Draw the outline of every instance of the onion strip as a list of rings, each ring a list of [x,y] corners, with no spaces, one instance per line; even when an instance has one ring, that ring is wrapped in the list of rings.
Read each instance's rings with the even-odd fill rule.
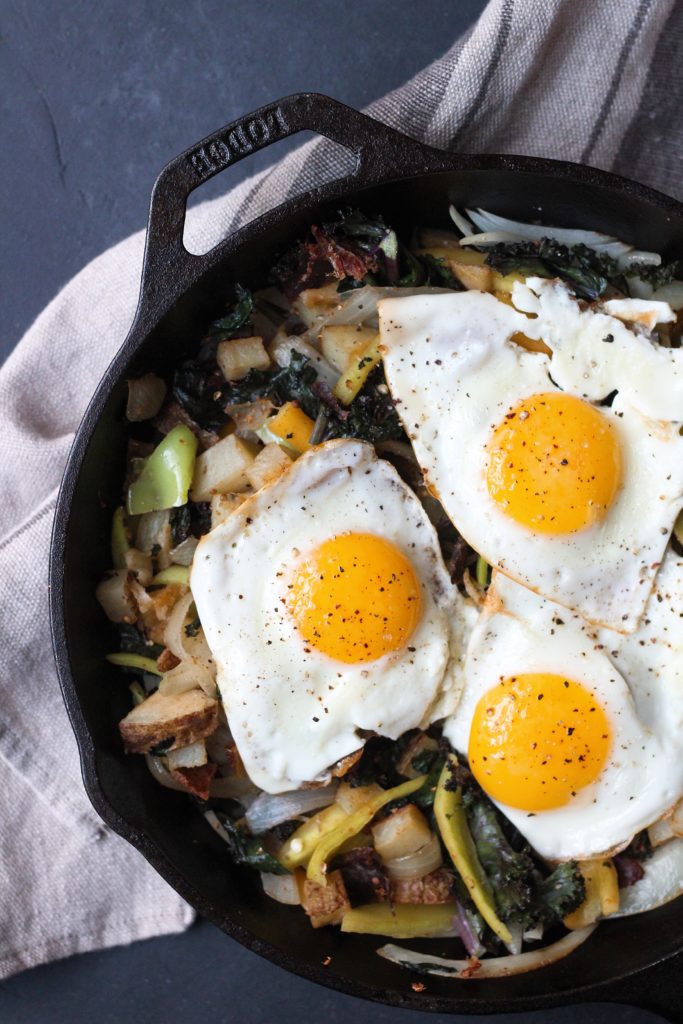
[[[296,819],[303,815],[330,805],[336,799],[337,787],[333,785],[321,788],[303,789],[281,794],[271,794],[262,792],[251,805],[245,816],[246,823],[253,835],[257,835],[267,831],[284,822]]]
[[[570,932],[558,941],[544,948],[514,955],[481,960],[475,958],[456,960],[443,958],[389,944],[378,949],[376,953],[384,959],[420,973],[461,980],[501,978],[521,974],[547,966],[567,956],[589,938],[596,926],[592,925],[586,928]]]

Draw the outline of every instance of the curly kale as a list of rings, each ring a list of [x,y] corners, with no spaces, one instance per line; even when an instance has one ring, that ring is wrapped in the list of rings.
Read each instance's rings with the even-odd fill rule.
[[[244,865],[265,872],[273,874],[288,874],[287,870],[271,855],[267,852],[260,837],[250,835],[247,830],[227,815],[218,812],[218,816],[225,833],[229,840],[230,852],[235,863]]]
[[[544,878],[537,872],[534,879],[532,906],[527,912],[527,922],[529,926],[539,924],[548,927],[562,920],[565,916],[578,908],[585,898],[585,881],[575,860],[559,864],[550,875]]]
[[[174,397],[198,425],[205,430],[218,431],[224,426],[228,418],[221,403],[225,382],[218,373],[210,371],[197,360],[187,360],[174,373],[172,391]]]
[[[494,246],[487,252],[486,263],[504,275],[514,272],[546,278],[558,277],[567,283],[579,298],[594,301],[604,294],[610,284],[628,294],[628,289],[616,262],[610,257],[599,254],[582,244],[569,247],[561,244],[550,238],[544,238],[537,242],[501,243]]]
[[[154,644],[147,641],[144,636],[134,625],[126,624],[118,624],[119,638],[119,649],[123,652],[136,654],[155,659],[161,654],[164,649],[162,645]]]
[[[533,878],[535,866],[526,849],[516,852],[508,841],[501,826],[498,813],[492,803],[481,795],[473,795],[471,791],[463,791],[469,826],[480,862],[491,884],[501,918],[505,920],[528,913],[533,897]]]
[[[253,311],[253,298],[251,292],[237,282],[234,287],[234,297],[226,314],[214,321],[210,326],[208,336],[216,342],[222,341],[233,337],[235,333],[247,324]]]
[[[585,897],[585,883],[577,864],[573,862],[563,863],[546,877],[534,859],[528,846],[498,811],[478,785],[467,768],[460,764],[454,771],[454,783],[461,787],[468,823],[480,862],[493,890],[500,915],[503,920],[521,922],[525,928],[540,924],[546,927],[559,922],[566,915],[578,907]]]
[[[655,289],[668,284],[672,281],[679,278],[683,272],[683,261],[679,260],[666,264],[661,264],[657,266],[644,263],[634,263],[629,266],[629,276],[636,276],[641,280],[649,284]]]

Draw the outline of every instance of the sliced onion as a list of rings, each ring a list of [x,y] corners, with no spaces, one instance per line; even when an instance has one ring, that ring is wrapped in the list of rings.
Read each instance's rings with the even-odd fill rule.
[[[462,980],[480,979],[506,977],[524,973],[547,966],[567,956],[589,938],[596,926],[592,925],[586,928],[571,932],[555,943],[545,948],[509,956],[480,960],[475,957],[457,960],[443,958],[389,944],[378,949],[377,953],[386,960],[414,970],[420,973]]]
[[[449,208],[449,214],[454,223],[463,236],[474,234],[474,225],[462,214],[458,210],[452,203]]]
[[[397,881],[407,881],[422,878],[441,866],[442,862],[442,856],[440,843],[436,834],[432,834],[430,840],[414,852],[406,855],[389,860],[385,860],[385,866],[390,878]]]
[[[173,564],[184,566],[190,566],[194,557],[195,552],[198,545],[198,539],[191,535],[170,551],[170,557]]]
[[[164,632],[164,643],[179,660],[191,660],[190,652],[185,648],[185,620],[194,599],[190,591],[189,592],[179,598],[173,607],[168,617]]]
[[[146,753],[145,759],[148,769],[157,782],[165,787],[176,791],[187,792],[186,787],[179,783],[171,774],[158,757]]]
[[[196,667],[190,661],[182,661],[176,667],[165,673],[159,685],[159,691],[165,695],[177,695],[195,689],[199,688],[203,689],[198,682],[198,673]]]
[[[620,908],[612,917],[623,917],[645,912],[665,904],[683,894],[683,839],[676,838],[660,845],[644,865],[645,873],[643,877],[632,885],[620,890]]]
[[[350,290],[339,295],[339,302],[331,312],[323,316],[317,321],[316,330],[328,325],[359,324],[369,324],[375,326],[377,322],[377,305],[380,300],[387,298],[407,297],[415,295],[441,294],[448,293],[449,289],[428,286],[412,288],[404,287],[384,287],[367,286]],[[335,370],[335,380],[339,376]]]
[[[261,877],[264,893],[281,904],[296,906],[301,902],[296,878],[292,874],[280,875],[262,872]]]
[[[460,938],[466,950],[470,957],[481,957],[486,951],[474,929],[471,921],[470,916],[460,902],[456,900],[456,911],[454,915],[454,924]]]
[[[267,831],[279,824],[299,817],[310,812],[323,808],[334,802],[337,790],[336,784],[327,787],[308,789],[303,789],[281,794],[261,793],[251,806],[245,816],[246,822],[251,832],[256,835]]]
[[[675,837],[675,835],[670,818],[661,818],[648,828],[648,837],[652,846],[655,848]]]
[[[506,945],[512,955],[517,955],[521,954],[523,943],[523,937],[524,929],[522,923],[512,921],[514,922],[508,922],[508,929],[510,933],[511,939]]]
[[[166,385],[163,380],[152,373],[149,373],[140,378],[128,381],[128,397],[126,411],[126,417],[131,422],[140,422],[153,418],[159,411],[163,403],[166,393]]]
[[[465,236],[461,239],[461,245],[466,246],[486,247],[504,243],[517,243],[522,240],[519,235],[508,232],[500,231],[494,231],[490,232],[476,233],[471,235]]]
[[[480,209],[474,210],[467,209],[466,212],[479,232],[464,232],[461,245],[489,246],[501,242],[530,240],[537,241],[544,237],[550,237],[565,245],[571,246],[582,244],[599,253],[607,255],[617,260],[621,269],[626,268],[635,263],[646,263],[657,267],[661,262],[661,256],[656,253],[638,250],[632,246],[611,236],[598,232],[519,222]]]

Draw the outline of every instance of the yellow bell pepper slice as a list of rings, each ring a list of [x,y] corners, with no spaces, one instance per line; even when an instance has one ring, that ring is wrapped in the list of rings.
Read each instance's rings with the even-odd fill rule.
[[[337,381],[333,390],[334,395],[343,405],[349,405],[357,395],[365,383],[370,373],[381,362],[380,339],[378,333],[372,340],[358,355],[351,360],[350,364]]]
[[[347,815],[338,804],[334,803],[318,812],[305,822],[284,842],[277,855],[278,861],[290,872],[307,864],[315,848],[322,838],[328,834],[345,820]]]
[[[296,454],[302,454],[310,448],[310,439],[314,426],[314,422],[295,402],[291,401],[281,407],[276,414],[268,419],[265,425],[270,435],[285,447],[291,450]]]
[[[578,930],[593,924],[600,918],[610,916],[618,911],[620,902],[618,878],[615,866],[611,859],[598,859],[580,863],[579,868],[585,882],[586,893],[583,903],[574,911],[564,918],[564,925],[571,930]]]
[[[456,903],[432,905],[376,903],[357,907],[345,913],[341,923],[341,932],[347,932],[379,935],[401,939],[406,939],[453,934],[453,920],[456,913]]]
[[[441,837],[455,867],[463,880],[474,903],[480,914],[495,933],[506,944],[511,943],[512,939],[509,929],[498,917],[490,887],[478,858],[468,825],[460,787],[453,790],[446,788],[452,777],[448,761],[442,771],[436,791],[433,810]],[[451,764],[456,760],[451,757]]]
[[[307,870],[307,878],[322,885],[326,883],[327,862],[347,840],[361,832],[383,806],[395,800],[410,796],[420,788],[426,780],[427,776],[423,775],[390,789],[381,792],[351,814],[345,816],[338,826],[322,838],[317,845],[310,859]]]

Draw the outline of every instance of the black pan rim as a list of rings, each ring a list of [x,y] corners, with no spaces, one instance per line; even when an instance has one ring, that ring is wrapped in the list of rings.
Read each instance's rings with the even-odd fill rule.
[[[56,504],[49,563],[50,623],[56,664],[63,697],[78,744],[82,776],[89,799],[106,824],[133,845],[182,897],[186,899],[199,913],[245,947],[290,972],[337,991],[387,1005],[422,1011],[477,1014],[532,1010],[602,998],[615,999],[614,986],[630,978],[634,978],[683,949],[683,933],[679,947],[634,971],[615,972],[603,982],[577,986],[561,993],[547,992],[532,996],[506,997],[501,989],[501,999],[473,999],[464,992],[454,990],[453,998],[418,994],[410,989],[410,976],[406,975],[406,991],[378,989],[328,973],[324,967],[291,958],[233,921],[219,915],[192,882],[184,877],[148,835],[131,825],[114,810],[105,797],[98,781],[94,745],[83,716],[72,671],[66,635],[64,559],[72,502],[81,466],[106,401],[125,367],[149,331],[176,300],[178,293],[169,294],[150,312],[141,301],[129,333],[102,378],[78,428],[65,469]],[[320,204],[345,199],[367,188],[455,170],[504,170],[555,177],[576,185],[588,185],[626,195],[634,195],[677,217],[683,219],[683,203],[638,183],[597,169],[568,162],[513,155],[459,155],[436,150],[405,139],[423,153],[422,167],[408,166],[399,173],[387,173],[348,189],[346,180],[334,182],[283,203],[240,229],[217,247],[204,262],[202,274],[261,233],[263,227]]]

